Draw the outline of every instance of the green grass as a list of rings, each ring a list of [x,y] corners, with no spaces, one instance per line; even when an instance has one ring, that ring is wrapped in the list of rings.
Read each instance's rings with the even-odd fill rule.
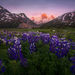
[[[72,39],[75,43],[75,28],[69,28],[71,27],[67,28],[56,28],[44,29],[14,29],[16,28],[10,29],[12,28],[8,29],[0,29],[0,31],[5,30],[12,31],[16,32],[14,31],[19,32],[26,32],[30,31],[35,32],[39,31],[40,32],[49,33],[50,35],[54,35],[52,34],[57,33],[57,34],[60,38],[61,36],[67,38],[68,39]],[[61,35],[64,34],[63,36]],[[54,30],[56,31],[53,31]]]

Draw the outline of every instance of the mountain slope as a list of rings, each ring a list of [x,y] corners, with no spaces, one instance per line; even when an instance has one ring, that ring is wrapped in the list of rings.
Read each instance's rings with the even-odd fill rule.
[[[9,12],[9,11],[1,6],[0,7],[0,28],[6,27],[4,28],[9,27],[10,28],[14,27],[18,27],[20,25],[18,24],[24,23],[28,25],[33,27],[33,26],[37,25],[29,19],[24,13],[17,14]]]
[[[42,25],[41,28],[45,28],[54,27],[75,27],[75,11],[71,12],[70,12],[63,14],[63,15],[58,17],[51,21]]]

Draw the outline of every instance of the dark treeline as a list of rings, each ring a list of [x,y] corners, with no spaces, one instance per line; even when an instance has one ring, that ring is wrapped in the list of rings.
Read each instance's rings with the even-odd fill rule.
[[[6,23],[4,22],[0,22],[0,28],[16,28],[20,25],[19,24],[18,22],[10,22],[12,23],[8,22]]]

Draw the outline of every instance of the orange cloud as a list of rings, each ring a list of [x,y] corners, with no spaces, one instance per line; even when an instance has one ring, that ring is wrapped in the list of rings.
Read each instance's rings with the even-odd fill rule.
[[[35,17],[31,17],[31,20],[34,21],[35,19]]]
[[[47,14],[43,13],[41,16],[42,19],[47,19],[48,18]]]
[[[53,15],[50,16],[51,19],[55,19],[55,16]]]
[[[50,15],[50,17],[48,17],[48,20],[52,20],[56,18],[55,17],[54,15]]]
[[[42,14],[40,15],[42,16],[33,16],[32,15],[31,20],[38,24],[47,22],[56,18],[55,17],[54,15],[50,15],[50,16],[45,13],[44,13]]]

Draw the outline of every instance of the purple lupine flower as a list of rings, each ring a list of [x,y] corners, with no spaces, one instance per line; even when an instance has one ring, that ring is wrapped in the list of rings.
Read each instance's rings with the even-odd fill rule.
[[[44,44],[49,44],[50,40],[50,35],[48,34],[40,34],[40,37],[41,39]]]
[[[20,40],[16,38],[15,39],[12,46],[8,49],[8,54],[11,59],[13,59],[17,60],[19,57],[18,56],[18,52],[21,51],[21,47]]]
[[[5,66],[3,66],[2,61],[0,58],[0,73],[5,72],[6,68],[5,70]]]
[[[36,36],[38,35],[34,36],[34,38],[33,38],[35,43],[36,43],[40,40],[40,36]]]
[[[7,35],[11,38],[12,35],[11,34]]]
[[[50,46],[49,50],[53,53],[55,53],[56,47],[55,43],[54,46],[51,42],[50,44]]]
[[[73,75],[75,75],[75,65],[72,65],[70,68],[71,71]]]
[[[75,50],[75,42],[71,42],[72,49]]]
[[[36,51],[36,47],[35,43],[31,43],[30,46],[29,50],[30,48],[30,53],[32,53]]]
[[[70,42],[72,42],[72,39],[69,39]]]
[[[70,47],[70,42],[69,44],[66,40],[64,41],[65,40],[60,40],[60,42],[58,42],[57,47],[58,49],[56,51],[56,55],[60,58],[64,56],[66,56],[69,51]],[[60,43],[60,44],[59,45],[59,43]]]
[[[29,44],[34,43],[34,38],[33,40],[34,36],[32,35],[28,35],[27,39]]]
[[[22,41],[25,42],[26,42],[27,38],[27,34],[25,33],[23,33],[22,36]]]
[[[50,41],[50,51],[56,54],[58,58],[60,58],[66,56],[69,51],[70,47],[70,43],[69,43],[64,39],[66,38],[62,38],[60,39],[56,36],[52,36],[51,40]]]
[[[0,68],[2,65],[2,60],[0,58]]]
[[[50,42],[50,46],[49,50],[54,53],[56,52],[56,48],[58,43],[58,37],[54,35],[54,36],[51,37]]]
[[[21,64],[25,67],[26,67],[28,63],[26,58],[24,58],[22,53],[23,52],[19,51],[19,57]]]
[[[75,64],[75,57],[73,56],[74,57],[70,57],[70,61],[74,64]]]
[[[20,59],[21,64],[25,67],[27,65],[27,61],[25,57],[24,59],[22,52],[21,51],[21,45],[20,38],[19,40],[16,36],[13,41],[13,45],[8,49],[8,54],[10,58],[15,60]]]
[[[12,59],[13,59],[17,60],[18,58],[18,51],[14,48],[9,48],[8,51],[8,56]]]
[[[8,44],[8,40],[7,37],[5,38],[4,39],[7,47]]]
[[[2,65],[1,72],[5,72],[6,68],[3,66]]]
[[[57,57],[59,58],[63,57],[67,55],[67,53],[65,49],[57,49],[56,52]]]

